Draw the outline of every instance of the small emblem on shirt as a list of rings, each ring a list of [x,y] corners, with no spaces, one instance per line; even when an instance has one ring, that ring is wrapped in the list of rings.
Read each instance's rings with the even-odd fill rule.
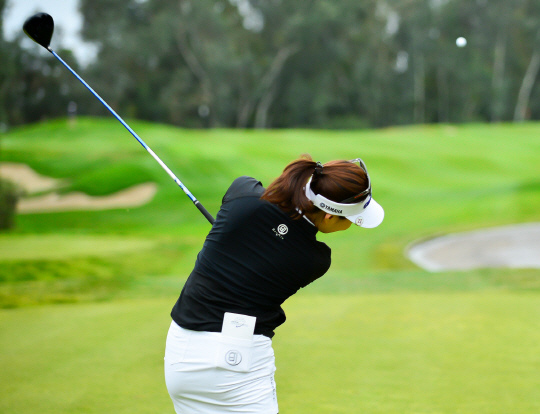
[[[242,359],[242,356],[240,352],[236,350],[229,350],[225,356],[225,359],[226,363],[232,366],[235,366],[241,363]]]
[[[272,229],[275,234],[282,239],[284,238],[282,237],[288,233],[288,228],[285,224],[281,224],[277,227],[277,231],[275,228]]]

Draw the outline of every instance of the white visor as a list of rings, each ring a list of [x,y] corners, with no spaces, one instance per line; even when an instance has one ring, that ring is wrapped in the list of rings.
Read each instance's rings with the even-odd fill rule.
[[[366,228],[373,228],[378,226],[384,220],[384,210],[369,194],[368,198],[359,203],[353,204],[345,204],[334,202],[319,194],[315,194],[310,188],[312,176],[305,187],[305,195],[316,207],[330,214],[345,217],[358,226]]]

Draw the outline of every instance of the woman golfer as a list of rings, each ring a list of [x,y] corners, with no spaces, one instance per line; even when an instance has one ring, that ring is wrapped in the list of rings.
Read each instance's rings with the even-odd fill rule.
[[[286,299],[327,272],[331,262],[331,250],[327,245],[316,240],[316,232],[329,233],[348,229],[353,222],[360,227],[373,228],[383,222],[384,210],[371,198],[371,183],[365,164],[359,159],[348,161],[332,161],[323,165],[306,156],[289,164],[278,178],[265,190],[257,180],[242,176],[233,182],[223,198],[221,209],[197,259],[194,267],[171,314],[173,320],[167,338],[165,357],[165,377],[168,390],[178,414],[205,413],[238,413],[277,414],[278,408],[274,379],[275,365],[271,340],[277,327],[286,321],[281,305]]]

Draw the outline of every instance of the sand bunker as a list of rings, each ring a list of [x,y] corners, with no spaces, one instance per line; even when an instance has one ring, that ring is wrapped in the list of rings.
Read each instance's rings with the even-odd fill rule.
[[[17,212],[22,213],[51,212],[82,210],[100,210],[120,208],[138,207],[147,203],[152,199],[157,191],[157,187],[155,183],[144,183],[107,196],[89,196],[80,192],[75,192],[64,195],[53,193],[41,196],[21,199],[17,206]]]
[[[66,180],[59,180],[41,175],[25,164],[11,163],[0,163],[0,176],[4,177],[16,184],[28,194],[51,190],[59,187],[65,184]]]
[[[157,191],[157,185],[153,183],[143,183],[107,196],[96,197],[77,192],[61,195],[54,192],[39,196],[29,197],[23,197],[16,206],[19,214],[30,213],[52,212],[82,210],[100,210],[137,207],[145,204],[151,201]],[[53,190],[66,184],[66,180],[58,180],[40,175],[24,164],[8,163],[1,163],[0,168],[0,175],[13,181],[28,194]]]
[[[478,268],[540,268],[540,223],[529,223],[488,229],[449,235],[418,243],[410,247],[407,252],[409,259],[419,266],[429,271],[462,270],[468,270]]]

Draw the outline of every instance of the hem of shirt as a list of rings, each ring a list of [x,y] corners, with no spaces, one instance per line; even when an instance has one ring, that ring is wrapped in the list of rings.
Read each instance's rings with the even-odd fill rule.
[[[221,332],[221,325],[218,329],[214,326],[210,326],[203,328],[194,325],[186,324],[180,322],[171,315],[172,320],[179,326],[185,329],[200,332]],[[272,330],[270,335],[267,331],[261,331],[256,328],[254,334],[255,335],[261,335],[266,337],[272,339],[275,334]]]

